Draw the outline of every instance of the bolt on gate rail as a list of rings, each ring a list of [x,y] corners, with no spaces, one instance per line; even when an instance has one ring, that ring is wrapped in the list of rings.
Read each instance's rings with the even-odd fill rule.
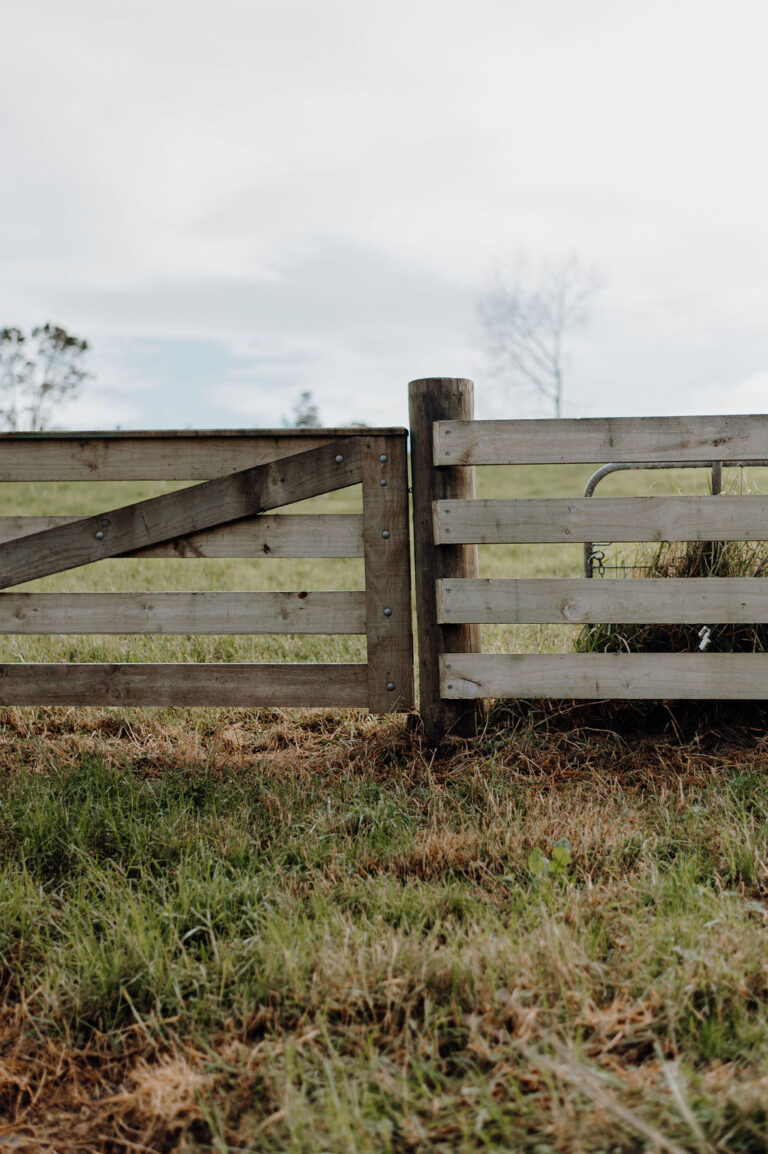
[[[476,552],[479,544],[691,541],[752,541],[768,539],[768,497],[752,495],[474,499],[474,466],[619,462],[760,462],[768,456],[768,416],[473,421],[471,381],[442,378],[411,383],[414,496],[414,512],[422,710],[426,731],[436,737],[473,726],[472,704],[486,698],[640,699],[645,698],[741,699],[768,698],[768,655],[749,653],[481,653],[481,624],[524,624],[760,622],[768,621],[768,580],[731,577],[590,580],[584,577],[480,579]]]
[[[14,634],[133,633],[222,634],[366,634],[367,663],[7,663],[0,665],[0,705],[362,706],[378,713],[414,708],[406,437],[405,429],[252,430],[3,434],[0,438],[0,482],[143,481],[203,482],[118,508],[98,510],[87,516],[0,516],[0,632]],[[365,590],[314,592],[162,592],[43,593],[11,590],[15,586],[105,558],[134,557],[364,557]],[[362,487],[362,514],[273,514],[273,510],[359,483]]]

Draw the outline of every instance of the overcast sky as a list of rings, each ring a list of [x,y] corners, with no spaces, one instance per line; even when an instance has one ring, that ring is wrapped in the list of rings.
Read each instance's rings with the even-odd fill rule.
[[[525,250],[536,258],[576,252],[599,267],[606,285],[593,302],[590,324],[573,339],[566,368],[566,416],[768,410],[768,163],[766,151],[768,4],[761,0],[219,0],[0,0],[2,55],[0,74],[0,326],[55,322],[92,342],[95,378],[81,401],[61,418],[72,428],[278,425],[302,389],[312,389],[325,424],[406,424],[406,381],[424,375],[472,376],[480,415],[532,414],[530,402],[493,384],[476,343],[475,302],[497,265]]]

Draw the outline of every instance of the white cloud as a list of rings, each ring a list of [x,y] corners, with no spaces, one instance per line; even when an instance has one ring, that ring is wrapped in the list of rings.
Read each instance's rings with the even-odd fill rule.
[[[764,311],[768,282],[768,161],[762,143],[768,82],[763,60],[768,10],[759,0],[743,0],[725,10],[719,0],[676,0],[676,4],[561,0],[390,0],[386,6],[347,0],[169,0],[112,5],[96,0],[6,0],[2,18],[6,52],[0,79],[4,178],[0,185],[0,321],[27,324],[51,318],[94,340],[106,366],[128,365],[130,340],[183,338],[218,340],[230,350],[253,341],[287,349],[287,375],[298,356],[332,414],[357,405],[362,394],[369,411],[403,420],[404,401],[382,400],[412,375],[466,372],[482,367],[471,344],[472,301],[498,256],[525,248],[537,253],[579,250],[603,268],[609,285],[596,306],[589,347],[574,354],[572,405],[595,412],[622,405],[688,406],[707,384],[728,404],[728,381],[768,370]],[[248,383],[228,379],[222,398],[236,417],[246,407]],[[149,421],[149,387],[124,402]],[[265,382],[258,410],[277,410]]]
[[[766,413],[768,409],[768,370],[762,370],[742,378],[726,382],[725,390],[721,382],[715,381],[705,386],[697,393],[692,411],[734,413]]]

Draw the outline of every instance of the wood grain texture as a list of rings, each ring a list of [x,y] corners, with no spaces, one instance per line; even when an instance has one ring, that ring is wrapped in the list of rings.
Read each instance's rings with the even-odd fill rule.
[[[434,428],[434,462],[439,466],[534,463],[538,464],[563,463],[651,462],[705,460],[740,462],[768,458],[768,419],[765,415],[731,416],[640,417],[633,418],[484,421],[439,421]]]
[[[0,634],[331,634],[363,634],[366,628],[365,595],[362,591],[294,592],[218,592],[0,593]]]
[[[361,458],[363,502],[369,708],[374,712],[408,711],[414,708],[412,611],[411,604],[407,455],[405,438],[368,436],[361,441]]]
[[[433,543],[432,504],[437,499],[470,499],[474,497],[474,470],[470,468],[433,468],[433,422],[445,419],[471,419],[473,412],[473,383],[465,379],[434,378],[410,382],[409,386],[416,598],[419,652],[419,700],[422,725],[426,736],[438,741],[448,733],[471,735],[476,729],[477,709],[444,701],[440,692],[439,657],[446,649],[473,652],[481,649],[481,629],[474,625],[439,625],[436,614],[436,581],[441,578],[472,578],[478,575],[477,548],[457,543],[436,550]]]
[[[365,707],[367,703],[367,677],[365,664],[49,664],[0,664],[0,705],[19,705],[174,706],[273,707]]]
[[[625,542],[759,540],[768,540],[768,498],[761,496],[718,496],[607,497],[562,499],[550,498],[463,501],[445,500],[436,502],[434,508],[434,539],[436,544],[559,543],[593,541]]]
[[[0,545],[0,589],[99,560],[115,556],[269,510],[361,481],[359,438],[351,438],[218,479],[48,529]]]
[[[305,558],[357,557],[363,555],[362,514],[304,514],[264,515],[205,530],[121,555],[128,556],[168,558],[240,558],[244,557]],[[75,516],[0,516],[0,543],[56,526],[74,523],[82,518]]]
[[[768,621],[768,578],[703,578],[615,579],[556,578],[552,579],[487,579],[439,581],[437,593],[438,620],[453,623],[609,623],[613,622],[654,624],[757,623]]]
[[[0,481],[47,481],[70,480],[129,481],[142,480],[184,481],[213,479],[351,437],[361,437],[361,429],[288,429],[284,430],[210,430],[67,432],[0,434]],[[404,429],[383,429],[370,431],[403,435]]]
[[[768,654],[702,654],[445,654],[441,661],[441,690],[447,699],[521,698],[626,699],[768,699]]]

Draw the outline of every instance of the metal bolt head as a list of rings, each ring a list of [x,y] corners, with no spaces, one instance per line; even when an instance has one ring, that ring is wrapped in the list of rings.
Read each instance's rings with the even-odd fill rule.
[[[387,539],[390,537],[390,531],[386,529],[382,531],[381,536],[382,538]]]
[[[108,527],[110,524],[109,518],[102,518],[100,521],[100,525],[103,529],[104,528]]]
[[[386,463],[388,459],[388,458],[387,454],[381,454],[379,459],[381,463]]]
[[[381,479],[380,484],[383,487],[387,486],[387,482],[388,483],[386,479]]]
[[[335,462],[338,464],[342,463],[344,459],[342,454],[339,454],[335,456]]]
[[[392,614],[392,609],[388,607],[384,608],[383,612],[385,617],[390,617]]]
[[[102,530],[98,530],[95,535],[97,540],[102,540],[104,537],[104,533]]]
[[[395,686],[393,682],[388,682],[386,686],[387,690],[391,692],[395,690]]]

